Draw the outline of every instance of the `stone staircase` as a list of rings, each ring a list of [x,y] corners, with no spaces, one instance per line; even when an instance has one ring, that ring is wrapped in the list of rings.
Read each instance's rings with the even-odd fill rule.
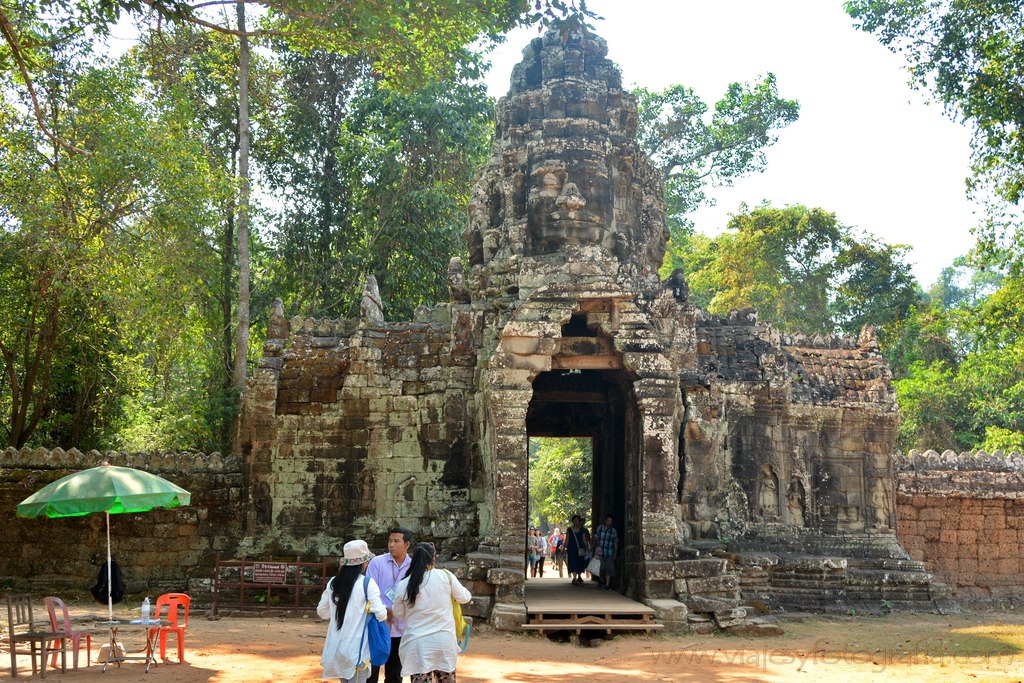
[[[728,545],[729,549],[717,553],[728,558],[737,573],[741,596],[747,601],[756,601],[774,609],[836,613],[864,612],[875,613],[896,610],[946,613],[959,610],[947,585],[937,581],[921,562],[910,559],[893,534],[874,534],[831,536],[805,532],[799,535],[772,536],[754,533]]]

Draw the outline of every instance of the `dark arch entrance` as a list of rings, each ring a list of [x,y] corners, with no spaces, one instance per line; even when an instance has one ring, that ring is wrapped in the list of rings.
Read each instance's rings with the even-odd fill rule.
[[[592,518],[585,521],[590,528],[601,522],[606,514],[613,514],[622,542],[617,571],[621,586],[629,593],[635,593],[638,586],[640,509],[639,490],[641,432],[639,416],[631,375],[623,370],[608,370],[572,369],[547,371],[539,374],[533,381],[533,394],[527,410],[526,425],[527,437],[590,437],[593,445],[593,461]]]

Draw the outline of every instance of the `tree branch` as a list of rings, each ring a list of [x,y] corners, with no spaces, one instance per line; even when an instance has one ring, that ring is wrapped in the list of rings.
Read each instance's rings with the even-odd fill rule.
[[[298,34],[296,32],[284,31],[258,30],[252,31],[235,29],[206,20],[200,18],[194,14],[173,14],[154,0],[141,0],[159,16],[174,21],[185,21],[226,35],[252,37],[286,37]],[[221,4],[235,5],[237,2],[226,2]]]
[[[11,49],[12,55],[17,65],[30,96],[35,117],[42,132],[56,145],[72,153],[90,156],[90,153],[67,142],[50,131],[45,122],[33,81],[28,71],[17,35],[17,33],[4,10],[0,6],[0,33]]]

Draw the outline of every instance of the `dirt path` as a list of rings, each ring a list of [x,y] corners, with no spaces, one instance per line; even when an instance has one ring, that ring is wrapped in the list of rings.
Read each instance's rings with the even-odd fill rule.
[[[457,676],[460,683],[548,683],[555,681],[574,683],[607,683],[627,680],[738,683],[757,681],[819,681],[863,683],[881,681],[1024,681],[1024,614],[925,615],[843,618],[811,617],[784,622],[785,636],[757,640],[723,636],[619,636],[589,648],[551,641],[535,634],[512,634],[481,630],[474,634],[469,652],[461,657]],[[314,618],[225,618],[212,622],[195,615],[187,630],[186,665],[171,659],[145,675],[142,663],[131,662],[102,674],[98,665],[66,673],[52,672],[46,680],[75,681],[275,682],[320,680],[319,656],[325,625]],[[22,671],[27,674],[28,658],[21,658]],[[102,635],[93,641],[94,655]],[[125,637],[129,650],[137,644]],[[5,666],[0,678],[11,676]]]

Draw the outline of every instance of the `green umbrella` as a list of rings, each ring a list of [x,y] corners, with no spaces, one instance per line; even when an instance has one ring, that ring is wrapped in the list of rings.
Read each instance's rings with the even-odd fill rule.
[[[17,507],[17,516],[24,518],[48,517],[52,518],[81,516],[102,511],[107,517],[108,613],[112,621],[112,600],[110,596],[110,514],[143,512],[156,508],[169,508],[188,505],[192,496],[188,491],[159,476],[141,470],[104,464],[97,467],[70,474],[46,486],[24,500]]]

